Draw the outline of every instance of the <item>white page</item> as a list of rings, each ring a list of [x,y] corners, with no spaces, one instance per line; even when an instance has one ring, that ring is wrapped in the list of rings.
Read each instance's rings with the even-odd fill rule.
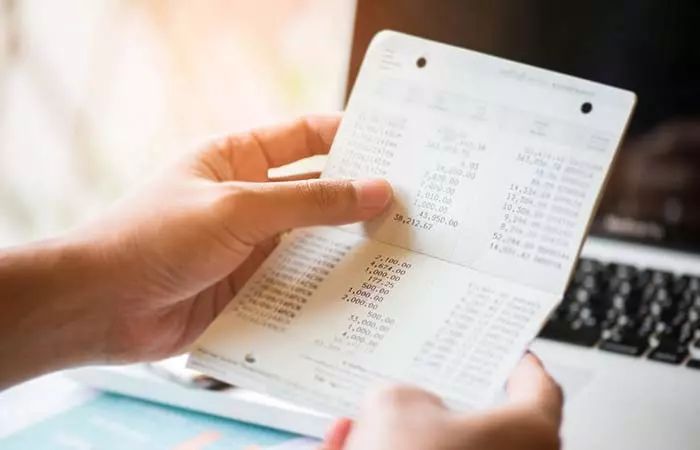
[[[385,177],[395,189],[395,202],[381,217],[362,225],[302,230],[290,234],[198,341],[188,364],[212,376],[338,415],[354,415],[365,388],[387,380],[417,384],[436,392],[452,407],[464,410],[488,405],[564,290],[601,188],[635,102],[633,93],[394,32],[382,32],[372,40],[333,146],[325,177]],[[593,105],[589,114],[580,110],[584,101]],[[424,68],[415,64],[423,56]]]

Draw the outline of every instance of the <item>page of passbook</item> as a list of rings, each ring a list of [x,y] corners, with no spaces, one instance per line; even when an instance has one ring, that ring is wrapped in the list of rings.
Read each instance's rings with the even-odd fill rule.
[[[380,32],[370,44],[333,145],[323,177],[357,178],[384,177],[392,183],[395,201],[381,217],[364,224],[298,230],[288,235],[196,344],[189,365],[223,380],[337,415],[354,416],[366,388],[385,381],[415,384],[439,394],[449,407],[462,410],[480,408],[492,403],[515,364],[563,294],[607,174],[636,101],[633,93],[620,89],[395,32]]]

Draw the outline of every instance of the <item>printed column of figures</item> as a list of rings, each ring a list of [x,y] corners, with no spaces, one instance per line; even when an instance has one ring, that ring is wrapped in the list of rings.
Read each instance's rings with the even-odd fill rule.
[[[396,213],[392,219],[396,222],[424,230],[433,230],[441,226],[450,229],[457,229],[460,224],[459,219],[454,215],[455,200],[460,197],[460,189],[465,189],[465,183],[475,180],[479,171],[481,154],[486,150],[486,143],[471,137],[462,131],[446,127],[441,127],[426,142],[425,149],[430,158],[436,160],[421,176],[413,204],[415,208],[415,215]]]
[[[429,385],[438,383],[441,388],[446,388],[465,397],[477,396],[487,388],[496,370],[498,370],[513,343],[540,308],[540,304],[534,300],[512,295],[507,291],[469,281],[466,291],[459,299],[444,322],[430,339],[425,342],[413,361],[412,371],[418,380]]]
[[[525,183],[510,183],[502,208],[502,219],[491,236],[490,249],[496,252],[539,264],[559,268],[570,259],[570,243],[587,191],[594,177],[603,170],[599,165],[561,156],[551,152],[526,147],[517,157],[517,162],[532,168],[532,174]]]
[[[348,287],[347,291],[341,296],[340,300],[345,303],[356,307],[348,317],[342,330],[328,342],[320,340],[316,343],[333,350],[353,353],[359,351],[365,353],[371,353],[378,347],[395,324],[395,319],[381,310],[381,305],[385,301],[412,269],[412,264],[396,257],[377,254],[364,269],[366,276],[360,284]]]

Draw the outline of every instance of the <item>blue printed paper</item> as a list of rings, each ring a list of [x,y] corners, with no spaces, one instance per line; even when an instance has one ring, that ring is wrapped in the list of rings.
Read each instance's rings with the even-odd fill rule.
[[[256,449],[277,445],[295,438],[293,434],[213,416],[165,406],[112,394],[103,394],[93,400],[22,430],[0,441],[0,446],[3,450],[46,449],[73,449],[77,450],[98,449],[102,450],[123,449],[219,450]]]

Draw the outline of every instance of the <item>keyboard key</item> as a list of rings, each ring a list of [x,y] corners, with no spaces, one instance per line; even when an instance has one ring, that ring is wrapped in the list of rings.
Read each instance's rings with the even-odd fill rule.
[[[671,295],[667,288],[658,288],[654,293],[652,300],[652,302],[658,304],[660,307],[665,308],[670,307],[673,303]]]
[[[688,349],[687,344],[679,343],[676,339],[670,338],[663,338],[659,339],[655,338],[651,338],[653,348],[649,355],[649,359],[672,364],[680,364],[685,359],[688,354]]]
[[[690,277],[686,275],[675,278],[673,284],[672,291],[674,295],[682,295],[687,289],[689,285],[690,281]]]
[[[648,304],[652,302],[656,293],[658,287],[646,282],[644,285],[640,286],[641,290],[640,301],[644,304]]]
[[[610,263],[607,267],[609,273],[612,277],[625,280],[629,280],[637,275],[637,269],[633,266],[624,264]]]
[[[688,348],[691,359],[696,360],[700,360],[700,338],[696,338],[689,346]]]
[[[583,327],[575,329],[568,323],[564,321],[549,321],[541,331],[539,336],[548,339],[584,346],[590,347],[596,344],[600,337],[600,329],[597,327]]]
[[[590,301],[591,295],[589,291],[583,288],[578,288],[574,290],[573,289],[571,299],[576,302],[579,303],[587,303]]]
[[[685,293],[695,293],[700,292],[700,278],[696,277],[692,277],[687,275],[684,275],[679,277],[674,281],[672,291],[676,295],[681,295]]]
[[[646,350],[648,345],[647,340],[637,334],[637,330],[633,323],[629,322],[629,319],[623,317],[618,320],[618,325],[612,329],[604,330],[602,334],[602,340],[599,347],[604,350],[632,356],[641,356]]]
[[[698,338],[690,344],[688,348],[690,356],[690,359],[687,364],[688,367],[696,369],[700,369],[700,338]]]
[[[602,267],[602,263],[596,260],[587,258],[580,258],[577,268],[577,272],[588,273],[594,273],[599,271]]]
[[[651,269],[645,269],[640,275],[640,281],[651,284],[655,286],[667,286],[674,278],[673,274],[669,272]]]
[[[587,274],[581,282],[581,288],[585,289],[588,293],[596,293],[602,290],[603,286],[601,285],[603,284],[599,278],[593,275]]]
[[[693,323],[700,323],[700,310],[696,308],[690,308],[688,311],[688,322]]]
[[[600,349],[607,351],[633,356],[640,356],[647,350],[647,344],[644,339],[637,337],[628,337],[615,340],[610,340],[610,339],[601,341]]]
[[[686,311],[692,308],[696,304],[696,299],[700,299],[699,293],[688,291],[684,291],[678,298],[677,304],[677,308],[680,310]]]
[[[618,294],[627,297],[631,295],[633,289],[633,285],[631,281],[626,279],[618,279],[616,278],[611,280],[609,285],[611,294]]]
[[[652,316],[648,316],[643,318],[639,327],[637,331],[637,335],[643,338],[647,338],[657,331],[657,327],[658,323]]]
[[[695,369],[700,369],[700,360],[694,359],[692,359],[688,361],[687,366],[688,367]]]
[[[700,278],[696,277],[690,277],[688,283],[686,287],[686,290],[692,292],[700,292]]]
[[[692,341],[696,334],[698,326],[698,324],[694,323],[688,321],[682,324],[678,328],[679,342],[683,343],[687,343]],[[700,352],[698,356],[700,357]]]

